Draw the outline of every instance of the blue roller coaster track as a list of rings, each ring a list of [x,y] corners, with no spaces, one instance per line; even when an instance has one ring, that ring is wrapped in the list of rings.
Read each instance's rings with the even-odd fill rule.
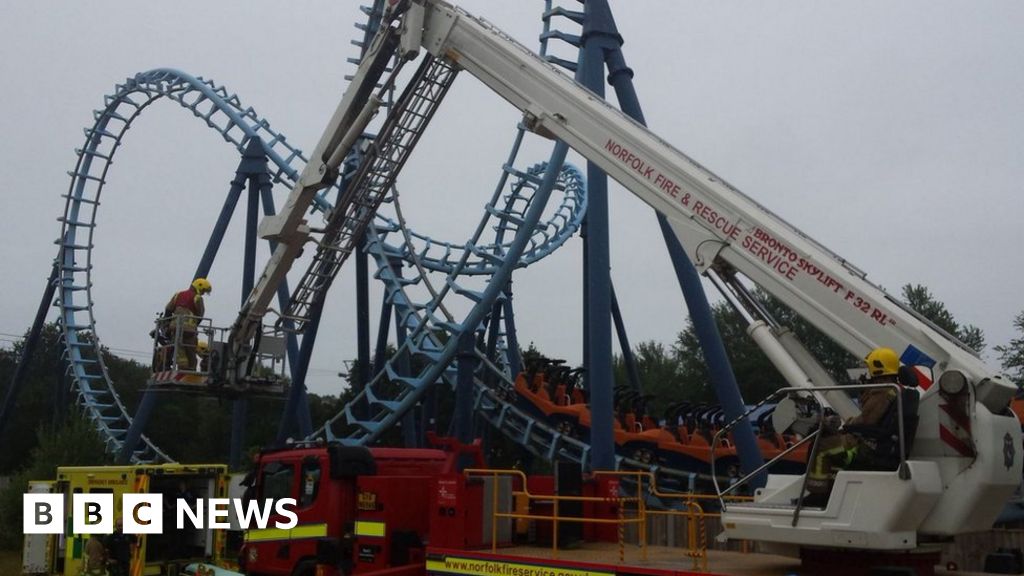
[[[519,126],[508,159],[472,239],[459,245],[410,230],[405,224],[395,193],[396,217],[378,216],[367,237],[367,249],[377,265],[376,277],[385,284],[385,296],[407,333],[396,357],[382,368],[357,401],[374,409],[368,417],[356,418],[352,403],[321,429],[334,439],[333,429],[344,422],[355,426],[341,441],[352,443],[371,442],[414,405],[420,396],[438,381],[453,386],[455,370],[451,365],[459,333],[477,330],[492,304],[481,301],[481,293],[462,286],[460,278],[508,276],[512,269],[529,265],[554,251],[578,230],[587,205],[582,173],[572,166],[561,167],[555,180],[562,199],[548,211],[538,194],[547,169],[544,163],[524,168],[514,167],[525,131]],[[93,241],[101,195],[115,154],[133,122],[150,104],[162,98],[178,103],[243,153],[250,141],[259,140],[270,163],[272,180],[290,188],[307,159],[251,107],[244,107],[239,97],[212,81],[170,69],[155,69],[129,78],[104,99],[104,108],[94,111],[94,123],[85,130],[85,144],[77,150],[58,240],[56,300],[72,386],[78,403],[100,432],[110,452],[119,452],[132,420],[105,367],[93,304]],[[507,357],[508,348],[501,341],[498,355],[478,348],[481,372],[474,404],[485,417],[526,444],[541,444],[533,451],[552,458],[560,444],[574,443],[570,438],[558,443],[558,434],[509,405],[513,364]],[[171,459],[145,436],[130,458],[137,463]],[[427,368],[418,375],[403,374],[398,362],[409,357],[427,358]],[[477,318],[475,322],[457,321],[450,309],[465,306],[451,301],[461,298],[476,306],[467,318]],[[332,189],[318,195],[313,209],[324,214],[331,209]],[[587,446],[578,443],[570,450],[578,460],[586,461]],[[443,284],[435,287],[430,274],[444,275]],[[414,274],[404,276],[398,268],[404,263]],[[518,238],[522,255],[512,258]],[[426,296],[414,293],[417,286],[426,288]]]
[[[477,343],[471,353],[475,367],[473,405],[476,414],[536,456],[590,464],[590,446],[518,408],[512,379],[520,369],[509,286],[513,270],[533,264],[562,246],[580,227],[588,204],[582,171],[564,162],[566,147],[556,143],[549,161],[523,166],[519,157],[527,131],[518,126],[507,158],[473,235],[463,243],[441,240],[410,229],[403,215],[398,191],[393,187],[384,201],[392,205],[392,215],[377,214],[366,235],[365,248],[376,265],[375,277],[383,283],[385,303],[394,309],[399,341],[398,352],[383,364],[357,397],[311,435],[354,445],[371,443],[416,407],[432,386],[455,387],[460,343],[468,333]],[[78,405],[96,426],[111,453],[122,452],[132,420],[105,367],[93,304],[93,238],[100,199],[113,158],[134,120],[153,102],[165,98],[188,110],[242,154],[255,141],[266,155],[273,183],[291,188],[308,158],[236,95],[212,81],[170,69],[155,69],[129,78],[104,99],[104,107],[94,112],[94,123],[85,130],[85,143],[77,154],[62,218],[54,278],[68,370]],[[553,65],[575,71],[576,63],[563,52],[580,48],[579,31],[565,32],[557,27],[581,25],[582,13],[555,6],[548,0],[542,17],[541,54]],[[133,462],[168,461],[172,459],[144,435],[129,456]],[[339,192],[338,184],[317,195],[312,211],[328,215]],[[504,326],[482,339],[485,326],[500,316]],[[617,456],[617,466],[658,468]],[[363,29],[374,26],[374,9],[363,9],[371,17]],[[562,42],[562,56],[553,55],[554,42]]]

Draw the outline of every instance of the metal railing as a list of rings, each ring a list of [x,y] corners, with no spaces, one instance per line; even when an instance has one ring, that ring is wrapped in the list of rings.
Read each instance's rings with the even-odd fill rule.
[[[167,317],[159,317],[156,321],[156,328],[151,334],[153,341],[152,371],[156,385],[172,384],[180,374],[188,375],[192,382],[201,382],[220,385],[224,381],[223,364],[228,328],[212,326],[212,319],[188,315],[174,315]],[[275,384],[274,389],[283,388],[285,381],[285,369],[286,345],[283,333],[272,326],[263,325],[255,343],[256,351],[251,355],[252,365],[248,371],[251,382],[264,381]]]
[[[153,333],[153,349],[152,372],[157,373],[170,370],[195,373],[209,376],[209,357],[213,343],[217,341],[216,332],[221,329],[213,328],[211,319],[187,315],[173,315],[166,317],[159,317],[156,321],[156,327]]]
[[[716,474],[712,478],[722,511],[728,510],[724,497],[739,487],[746,484],[800,446],[813,441],[811,449],[808,454],[808,466],[812,465],[816,456],[825,418],[825,412],[822,399],[818,392],[862,390],[882,388],[892,388],[895,393],[897,416],[897,429],[899,456],[898,474],[901,479],[909,479],[909,472],[906,466],[906,441],[904,435],[904,413],[902,393],[903,387],[895,383],[876,383],[838,386],[824,386],[811,388],[799,387],[786,387],[778,390],[750,409],[721,428],[714,437],[713,445],[717,445],[720,438],[751,413],[769,402],[788,394],[808,395],[819,407],[817,429],[795,443],[772,459],[736,481],[724,490],[720,488]],[[801,486],[801,490],[796,502],[792,525],[796,527],[803,504],[808,474],[805,472]],[[711,469],[715,470],[715,451],[711,450]]]
[[[491,549],[493,553],[497,551],[499,519],[518,520],[551,521],[552,525],[552,558],[558,558],[558,522],[572,522],[586,524],[637,524],[641,536],[640,540],[643,559],[646,559],[646,515],[644,499],[639,496],[624,496],[620,495],[616,498],[597,496],[574,496],[551,494],[531,494],[528,489],[527,477],[522,471],[513,469],[465,469],[463,475],[480,477],[489,476],[495,480],[492,490],[492,520]],[[533,513],[499,512],[497,481],[499,476],[518,477],[522,483],[522,490],[513,490],[511,495],[525,497],[528,502],[539,501],[550,501],[552,505],[552,514],[546,515]],[[636,503],[636,514],[627,518],[621,514],[619,518],[588,518],[580,516],[562,516],[559,512],[559,502],[582,502],[607,503],[611,500],[618,504],[620,511],[624,510],[625,504]],[[645,472],[607,471],[594,474],[605,476],[642,476]]]
[[[629,481],[635,486],[634,495],[626,495],[620,484],[615,484],[611,494],[604,496],[575,496],[551,494],[533,494],[529,492],[527,476],[521,471],[513,469],[468,469],[463,472],[465,476],[490,477],[495,480],[491,493],[493,515],[491,521],[491,551],[497,552],[499,519],[516,520],[550,521],[552,525],[552,558],[558,558],[558,522],[573,522],[587,524],[615,524],[618,528],[619,562],[625,562],[625,527],[631,524],[637,525],[638,544],[641,549],[641,560],[647,561],[647,521],[650,516],[686,517],[688,522],[686,557],[693,559],[693,570],[707,570],[707,535],[706,518],[718,515],[705,513],[698,500],[716,498],[718,496],[679,492],[663,492],[657,487],[655,475],[647,471],[600,471],[592,473],[594,478],[611,478]],[[501,476],[519,478],[522,490],[511,490],[511,496],[525,498],[530,511],[529,503],[536,501],[551,502],[553,512],[549,515],[527,512],[500,512],[497,479]],[[617,513],[615,518],[593,518],[560,515],[559,502],[617,503]],[[681,509],[650,509],[647,504],[645,493],[663,500],[680,500]],[[629,503],[635,506],[631,515],[626,515]]]

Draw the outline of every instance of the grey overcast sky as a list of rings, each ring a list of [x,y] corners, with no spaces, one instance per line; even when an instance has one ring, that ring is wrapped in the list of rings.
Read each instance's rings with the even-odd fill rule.
[[[858,266],[893,293],[906,283],[924,283],[963,321],[983,327],[990,347],[1013,338],[1012,318],[1024,308],[1019,292],[1024,276],[1020,263],[1024,132],[1024,3],[1014,1],[696,2],[677,0],[612,1],[648,123],[656,133]],[[353,0],[278,2],[266,0],[158,3],[117,0],[74,2],[8,0],[0,4],[0,102],[0,183],[3,272],[0,276],[0,338],[8,340],[29,326],[55,251],[62,200],[84,128],[118,81],[151,68],[173,67],[223,83],[303,149],[311,150],[344,87],[360,3]],[[189,113],[170,103],[158,103],[137,122],[116,157],[100,210],[94,280],[99,336],[116,351],[145,361],[151,320],[172,292],[185,286],[202,250],[239,158],[233,150]],[[400,183],[408,217],[419,231],[462,243],[475,224],[509,147],[517,114],[467,76],[460,78]],[[613,273],[632,340],[671,343],[687,317],[650,209],[619,188],[611,195]],[[581,359],[580,241],[575,238],[555,255],[518,275],[515,283],[520,340],[577,363]],[[332,291],[308,383],[315,392],[336,392],[343,360],[355,357],[354,300],[349,266]],[[216,287],[207,307],[220,325],[233,320],[239,298],[241,218],[235,218],[211,279]],[[466,10],[485,17],[528,46],[536,47],[543,1],[465,1]]]

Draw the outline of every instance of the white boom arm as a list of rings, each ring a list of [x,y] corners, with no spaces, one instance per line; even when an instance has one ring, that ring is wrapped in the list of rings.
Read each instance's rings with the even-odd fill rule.
[[[819,244],[604,101],[488,23],[440,0],[419,0],[426,8],[422,34],[423,47],[436,56],[449,58],[523,112],[526,124],[536,132],[560,138],[649,205],[666,216],[692,261],[704,272],[713,266],[735,269],[790,307],[859,358],[875,347],[885,346],[915,357],[914,365],[934,362],[934,375],[956,370],[970,382],[972,456],[956,451],[941,435],[939,386],[932,386],[922,399],[914,457],[934,461],[945,491],[917,527],[919,533],[950,534],[987,528],[1021,479],[1021,458],[1015,456],[1021,445],[1020,424],[1006,412],[1016,388],[952,337],[931,325],[867,280],[864,273]]]
[[[958,368],[980,385],[979,397],[992,400],[991,409],[1002,409],[1014,390],[954,339],[926,323],[865,278],[865,274],[736,189],[490,25],[441,2],[433,2],[423,45],[436,55],[450,58],[522,111],[533,128],[563,140],[668,219],[693,262],[702,270],[724,261],[801,314],[845,348],[861,357],[877,346],[887,346],[901,352],[909,343],[937,362],[937,371]]]
[[[902,352],[909,363],[933,365],[934,374],[964,375],[967,413],[948,422],[950,395],[933,385],[921,398],[919,427],[909,467],[913,482],[892,476],[845,479],[853,512],[844,500],[838,517],[818,518],[819,528],[808,528],[806,514],[796,526],[783,529],[776,518],[749,516],[736,521],[755,528],[746,537],[781,534],[795,542],[829,543],[828,530],[861,535],[875,533],[868,541],[893,542],[879,533],[897,535],[902,547],[913,547],[916,533],[946,535],[988,528],[1021,479],[1021,425],[1006,409],[1016,389],[962,345],[866,280],[865,274],[752,200],[491,25],[440,0],[391,0],[388,18],[339,105],[280,216],[264,221],[260,233],[280,243],[232,329],[233,374],[237,374],[275,291],[310,235],[303,219],[316,191],[328,185],[369,117],[373,87],[394,50],[412,58],[419,46],[467,71],[524,113],[525,124],[536,132],[563,140],[664,216],[698,269],[736,270],[789,306],[849,351],[861,357],[875,347],[886,346]],[[816,379],[787,345],[796,363],[787,371],[797,379]],[[859,485],[876,492],[874,507],[858,507]],[[397,15],[404,15],[400,28],[391,25]],[[900,517],[901,509],[916,510]]]

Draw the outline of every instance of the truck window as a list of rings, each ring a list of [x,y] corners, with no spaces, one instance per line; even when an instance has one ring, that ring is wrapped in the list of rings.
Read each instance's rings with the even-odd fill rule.
[[[282,465],[278,463],[272,463],[262,469],[260,487],[261,485],[261,498],[273,500],[292,497],[292,486],[294,478],[294,467],[289,465]]]
[[[302,463],[301,474],[302,483],[300,489],[299,507],[304,508],[310,506],[315,502],[319,489],[321,474],[321,468],[319,460],[306,458]]]

